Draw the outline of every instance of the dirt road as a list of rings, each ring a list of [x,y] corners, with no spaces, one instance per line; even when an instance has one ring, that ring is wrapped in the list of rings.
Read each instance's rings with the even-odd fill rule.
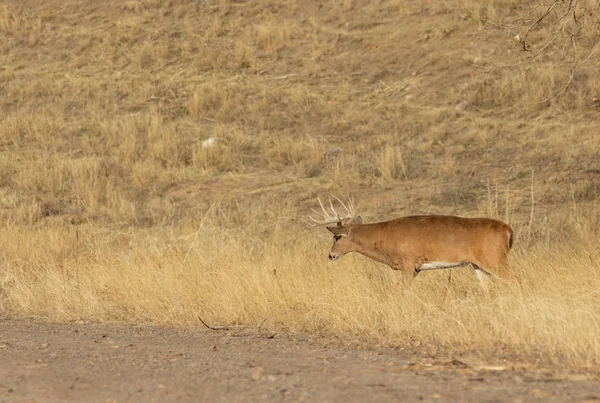
[[[424,355],[417,350],[395,349],[362,349],[307,335],[295,334],[280,334],[252,329],[235,329],[212,331],[207,329],[183,330],[168,328],[90,324],[50,324],[0,319],[0,402],[94,401],[98,402],[231,401],[460,401],[600,401],[600,382],[589,375],[551,373],[541,370],[509,369],[505,367],[470,363],[466,360],[442,360]]]

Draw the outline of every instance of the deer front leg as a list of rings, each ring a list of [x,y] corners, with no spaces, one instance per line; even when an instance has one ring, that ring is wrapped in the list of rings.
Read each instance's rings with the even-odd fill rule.
[[[394,262],[394,263],[390,265],[393,269],[399,272],[400,277],[396,286],[400,286],[404,291],[408,288],[418,273],[417,266],[415,263],[408,263],[404,261]]]

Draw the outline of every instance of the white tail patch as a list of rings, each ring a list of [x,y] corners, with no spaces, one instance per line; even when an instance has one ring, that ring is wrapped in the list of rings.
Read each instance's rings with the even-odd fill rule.
[[[461,262],[450,262],[438,261],[435,261],[431,262],[425,263],[419,267],[418,271],[425,270],[431,270],[449,268],[463,266],[467,265],[469,263]]]

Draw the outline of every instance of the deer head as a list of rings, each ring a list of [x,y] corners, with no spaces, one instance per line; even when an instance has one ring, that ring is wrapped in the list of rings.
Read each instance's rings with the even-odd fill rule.
[[[318,201],[323,213],[320,213],[312,209],[313,213],[322,215],[322,219],[316,219],[311,216],[308,217],[317,225],[321,225],[336,224],[336,226],[328,226],[327,229],[334,234],[333,244],[329,254],[329,259],[334,260],[338,259],[347,253],[354,250],[354,244],[349,233],[353,225],[357,225],[362,223],[361,217],[356,215],[355,209],[350,199],[347,205],[338,198],[334,197],[344,209],[345,213],[341,216],[336,210],[331,199],[329,203],[329,211],[323,204],[319,197]]]

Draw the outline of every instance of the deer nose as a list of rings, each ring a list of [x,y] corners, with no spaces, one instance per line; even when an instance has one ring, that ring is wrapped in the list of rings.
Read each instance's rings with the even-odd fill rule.
[[[336,256],[335,254],[331,253],[329,255],[329,260],[335,260]]]

